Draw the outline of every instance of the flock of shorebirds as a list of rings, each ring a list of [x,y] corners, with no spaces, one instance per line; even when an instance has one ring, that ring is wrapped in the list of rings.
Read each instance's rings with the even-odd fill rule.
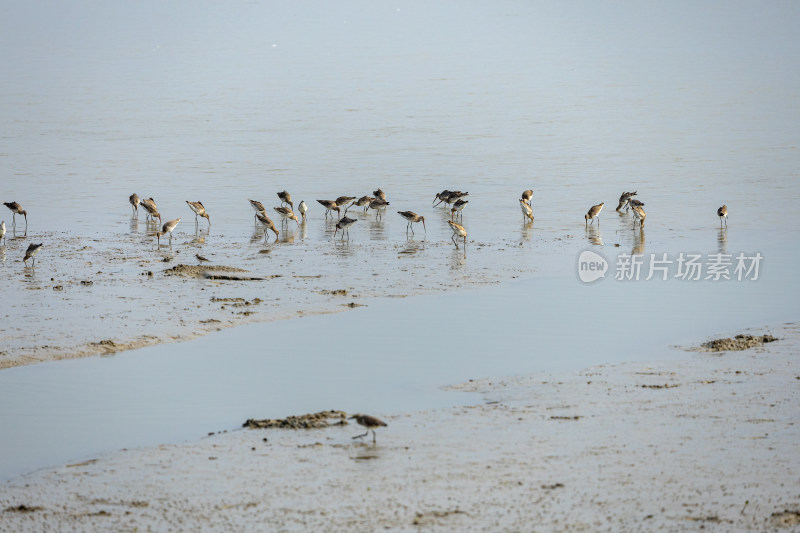
[[[325,218],[336,212],[337,219],[334,240],[341,229],[343,240],[349,237],[349,229],[358,219],[347,217],[348,208],[363,207],[364,214],[370,209],[375,210],[377,218],[381,219],[390,203],[386,199],[386,194],[378,188],[369,196],[356,197],[342,196],[332,200],[317,200],[325,209]],[[433,206],[445,204],[450,208],[452,219],[448,221],[453,233],[451,240],[458,249],[458,237],[466,247],[467,231],[463,225],[455,221],[459,216],[463,223],[463,211],[468,203],[468,192],[445,190],[435,195]],[[168,234],[171,245],[173,231],[182,218],[174,219],[162,224],[161,216],[153,198],[141,199],[135,192],[129,198],[133,216],[138,218],[139,205],[145,210],[148,223],[155,224],[156,218],[161,226],[152,233],[160,247],[160,237]],[[633,210],[635,229],[637,221],[642,229],[645,224],[646,214],[643,208],[645,204],[636,198],[638,191],[621,193],[616,212]],[[294,212],[294,204],[290,195],[286,190],[276,193],[282,205],[272,208],[280,216],[282,226],[293,220],[300,226],[299,218]],[[256,223],[263,227],[265,242],[269,231],[274,231],[277,243],[279,232],[263,204],[255,200],[248,200],[254,210]],[[529,189],[522,192],[519,203],[524,219],[529,222],[534,220],[532,205],[533,190]],[[413,224],[421,222],[425,230],[425,217],[412,211],[397,211],[407,222],[406,232],[414,233]],[[201,217],[205,218],[210,226],[210,217],[202,202],[185,201],[195,215],[196,225]],[[27,227],[27,213],[18,202],[3,202],[13,215],[12,224],[16,228],[16,215],[23,216]],[[605,202],[590,207],[584,218],[587,226],[598,220]],[[35,257],[43,245],[39,244],[29,244],[23,259],[25,266],[30,258],[35,266]],[[724,205],[717,209],[717,215],[720,219],[720,227],[727,227],[728,207]],[[302,200],[298,205],[298,211],[305,223],[308,210],[307,204]],[[0,224],[0,239],[5,245],[6,227],[4,220]]]

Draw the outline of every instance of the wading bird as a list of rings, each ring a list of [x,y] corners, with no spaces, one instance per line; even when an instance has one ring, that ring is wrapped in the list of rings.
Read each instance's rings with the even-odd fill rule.
[[[373,434],[373,443],[376,444],[376,438],[375,429],[381,427],[387,427],[387,424],[378,418],[369,415],[357,414],[356,415],[350,416],[349,419],[355,419],[357,423],[367,429],[366,433],[352,437],[354,439],[362,438],[368,435],[371,431]]]
[[[299,228],[299,222],[298,217],[294,214],[292,210],[286,207],[280,206],[282,207],[276,207],[272,208],[282,217],[282,223],[287,223],[288,225],[288,220],[294,220],[297,224]]]
[[[464,246],[466,246],[467,231],[463,226],[459,224],[452,221],[447,221],[453,232],[453,236],[450,238],[458,249],[458,245],[456,240],[456,236],[463,238]]]
[[[604,202],[597,205],[592,206],[588,212],[585,217],[586,224],[589,224],[588,220],[592,220],[592,225],[594,220],[597,217],[599,225],[599,214],[603,208]]]
[[[308,208],[307,204],[303,201],[301,201],[298,207],[298,209],[301,214],[302,218],[305,223],[306,220],[306,214],[308,210]]]
[[[135,193],[133,193],[129,198],[129,203],[131,204],[132,208],[132,216],[134,216],[138,217],[138,207],[140,203],[140,199],[139,196]]]
[[[340,208],[335,201],[329,200],[317,200],[317,202],[321,204],[326,210],[325,216],[328,218],[328,214],[332,211],[337,211],[337,218],[340,214]]]
[[[278,242],[279,233],[275,226],[273,222],[265,213],[261,212],[257,212],[256,215],[257,220],[263,225],[264,231],[265,242],[267,242],[267,232],[270,230],[274,232],[276,236],[275,242]]]
[[[169,240],[170,246],[172,241],[172,233],[175,228],[178,224],[182,218],[178,218],[164,223],[161,230],[156,232],[158,244],[160,247],[160,236],[167,234],[169,234]]]
[[[39,251],[43,245],[42,243],[36,244],[31,243],[28,247],[25,253],[23,261],[27,267],[27,260],[32,258],[32,266],[35,266],[35,256]]]
[[[341,229],[343,232],[342,240],[344,240],[345,232],[347,233],[347,238],[349,241],[349,227],[357,221],[357,219],[352,219],[345,216],[337,222],[334,236],[334,240],[339,229]]]
[[[722,227],[722,222],[724,217],[725,223],[725,227],[727,227],[727,224],[728,210],[726,205],[724,205],[719,208],[718,207],[717,214],[719,218],[720,216],[720,227]]]
[[[414,232],[412,224],[422,222],[426,233],[425,221],[424,216],[422,216],[410,211],[398,211],[398,214],[408,221],[407,228],[407,234],[410,228],[413,235]]]
[[[293,204],[291,199],[291,195],[285,190],[281,192],[276,193],[278,194],[277,195],[281,201],[283,206],[284,203],[289,205],[292,210],[293,210]]]
[[[15,202],[4,202],[4,204],[12,213],[12,226],[15,226],[15,216],[18,214],[23,215],[25,219],[26,227],[27,229],[27,211],[23,210],[21,206],[18,202],[14,201]]]
[[[198,221],[198,217],[203,217],[207,219],[209,225],[210,227],[210,217],[206,211],[202,203],[199,201],[196,202],[186,201],[187,204],[190,208],[196,215],[196,225]]]
[[[534,217],[532,209],[530,205],[526,202],[524,198],[520,198],[519,202],[522,213],[527,220],[533,221]]]

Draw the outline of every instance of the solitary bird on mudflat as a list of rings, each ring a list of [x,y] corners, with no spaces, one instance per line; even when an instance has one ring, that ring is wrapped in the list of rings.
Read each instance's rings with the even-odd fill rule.
[[[381,427],[387,427],[387,424],[374,416],[362,414],[358,414],[348,417],[348,419],[355,419],[357,423],[367,429],[366,433],[352,437],[354,439],[362,438],[368,435],[371,431],[373,434],[373,443],[376,444],[376,436],[375,429]]]
[[[15,202],[4,202],[5,206],[12,211],[12,226],[15,226],[15,217],[17,213],[24,216],[27,228],[27,211],[23,210],[21,206],[18,202],[14,201]]]
[[[178,218],[164,223],[161,230],[156,232],[155,234],[157,237],[158,243],[160,246],[160,236],[167,234],[169,234],[169,241],[171,245],[172,239],[172,233],[175,228],[178,224],[182,218]]]
[[[410,211],[398,211],[398,214],[408,221],[407,228],[407,234],[409,229],[411,229],[412,234],[414,233],[412,224],[415,223],[422,222],[426,233],[425,221],[424,216],[422,216]]]
[[[274,232],[276,236],[275,242],[278,242],[279,233],[275,226],[273,222],[265,213],[261,212],[257,212],[256,215],[257,220],[263,225],[264,231],[265,243],[267,240],[267,232],[270,230]]]
[[[132,208],[132,215],[138,217],[138,207],[140,203],[140,199],[138,195],[134,192],[129,198],[129,203],[131,204]]]
[[[529,189],[522,192],[521,199],[523,201],[530,207],[532,207],[531,204],[533,194],[533,190]]]
[[[289,204],[290,207],[293,211],[293,204],[291,199],[291,195],[285,190],[281,192],[276,193],[278,194],[277,195],[281,201],[283,206],[284,203]]]
[[[202,203],[199,201],[196,202],[186,201],[187,204],[190,208],[196,215],[196,224],[198,221],[198,216],[206,218],[210,227],[210,217],[206,211]]]
[[[451,238],[458,250],[458,245],[455,239],[457,236],[463,238],[464,246],[466,246],[467,231],[463,226],[459,224],[452,221],[447,221],[453,231],[453,235]]]
[[[357,221],[357,219],[352,219],[345,216],[337,222],[334,237],[335,238],[337,233],[340,228],[343,232],[342,240],[344,240],[345,232],[347,232],[347,237],[349,241],[349,227]]]
[[[728,210],[726,205],[724,205],[719,208],[718,207],[717,214],[719,218],[720,216],[720,227],[722,227],[722,221],[724,217],[725,223],[725,227],[727,227],[727,224]]]
[[[593,225],[594,218],[597,218],[599,224],[599,214],[604,206],[604,202],[597,205],[592,206],[588,212],[585,217],[586,224],[589,224],[588,220],[591,220]]]
[[[42,243],[36,244],[31,243],[28,247],[24,256],[23,261],[27,267],[27,260],[32,258],[32,266],[35,266],[35,256],[39,251],[43,245]]]

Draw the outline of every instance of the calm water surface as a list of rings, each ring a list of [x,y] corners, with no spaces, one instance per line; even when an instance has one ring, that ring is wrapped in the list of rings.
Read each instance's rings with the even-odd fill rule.
[[[653,7],[634,3],[421,3],[192,3],[116,5],[75,2],[3,6],[0,20],[3,79],[0,83],[0,201],[19,201],[29,212],[28,243],[39,232],[65,231],[110,243],[132,232],[127,196],[155,196],[165,219],[185,217],[175,236],[193,229],[185,200],[203,200],[215,222],[204,246],[239,240],[245,245],[253,234],[249,197],[277,205],[274,193],[285,188],[312,208],[306,239],[323,242],[330,237],[315,199],[364,195],[381,186],[392,201],[386,225],[356,224],[350,235],[357,243],[405,239],[405,223],[393,211],[406,208],[432,217],[427,238],[435,243],[451,238],[443,215],[430,209],[434,193],[446,188],[471,192],[464,219],[473,244],[512,238],[529,247],[536,274],[506,285],[401,300],[380,298],[353,312],[235,328],[192,342],[153,347],[108,358],[49,363],[0,371],[0,478],[114,449],[192,438],[213,430],[235,428],[247,417],[278,416],[328,408],[381,413],[437,407],[480,400],[438,390],[444,384],[477,377],[575,369],[608,362],[686,356],[669,346],[798,318],[793,268],[800,258],[789,210],[800,198],[798,143],[800,136],[800,44],[795,36],[800,10],[796,3],[671,3]],[[611,278],[584,286],[576,277],[577,255],[590,247],[614,263],[618,253],[762,253],[761,277],[757,282],[616,281]],[[612,211],[622,190],[638,190],[648,215],[644,233]],[[1,276],[12,281],[24,277],[17,247],[3,249]],[[534,188],[535,225],[524,227],[515,198],[524,189]],[[584,228],[583,213],[605,200],[600,230]],[[725,202],[730,210],[730,230],[720,232],[714,210]],[[369,269],[370,255],[364,250],[353,261]],[[0,301],[19,295],[0,285]],[[454,254],[453,270],[470,258]]]

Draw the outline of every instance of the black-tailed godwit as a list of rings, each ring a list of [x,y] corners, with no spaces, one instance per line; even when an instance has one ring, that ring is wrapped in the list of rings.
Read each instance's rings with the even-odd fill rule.
[[[277,195],[281,201],[281,205],[286,204],[288,204],[293,211],[293,204],[291,199],[291,195],[285,190],[284,191],[278,192]]]
[[[287,223],[288,225],[288,220],[294,220],[297,224],[299,228],[299,222],[298,218],[290,208],[285,207],[281,206],[282,207],[276,207],[272,208],[282,217],[282,223]]]
[[[624,208],[627,210],[629,201],[631,197],[635,196],[638,193],[635,191],[633,192],[623,192],[619,198],[619,202],[616,211],[619,212]]]
[[[25,253],[23,261],[27,267],[27,260],[32,258],[32,266],[35,266],[35,257],[41,248],[43,244],[42,243],[36,244],[31,243],[28,247]]]
[[[257,212],[256,215],[257,220],[263,225],[264,231],[265,242],[267,242],[267,232],[270,230],[274,232],[276,236],[275,242],[278,242],[279,233],[275,226],[273,222],[265,213],[261,212]]]
[[[132,216],[137,216],[138,218],[138,207],[140,203],[140,199],[138,195],[134,192],[129,198],[129,203],[131,204],[132,208]]]
[[[160,247],[160,236],[167,234],[169,234],[169,241],[171,246],[172,238],[172,233],[175,228],[181,220],[181,217],[164,223],[161,230],[156,232],[158,244]]]
[[[335,201],[331,200],[317,200],[317,202],[321,204],[326,210],[325,216],[328,218],[328,214],[332,211],[337,211],[337,218],[341,213],[340,208]]]
[[[521,199],[530,207],[532,207],[531,202],[532,202],[533,190],[529,189],[522,192]]]
[[[529,203],[526,202],[524,198],[520,198],[519,201],[520,207],[525,219],[532,221],[534,220],[534,217],[532,209]]]
[[[187,204],[190,208],[196,215],[196,225],[198,221],[198,217],[203,217],[207,219],[209,225],[210,227],[210,217],[206,211],[202,203],[199,201],[196,202],[186,201]]]
[[[19,214],[24,216],[27,228],[27,211],[23,210],[21,206],[18,202],[14,201],[15,202],[4,202],[4,204],[7,208],[11,210],[12,214],[12,226],[15,226],[15,215]]]
[[[463,238],[464,242],[464,246],[466,246],[467,231],[463,226],[459,224],[452,221],[448,221],[448,225],[449,224],[453,232],[451,239],[458,249],[458,245],[456,240],[456,236]]]
[[[342,240],[344,240],[345,232],[347,233],[347,237],[349,241],[349,227],[357,221],[357,219],[352,219],[345,216],[337,222],[334,237],[335,240],[336,233],[341,229],[343,232]]]
[[[468,202],[470,201],[466,200],[461,199],[463,198],[458,198],[453,204],[451,211],[451,219],[455,218],[456,213],[460,213],[463,220],[463,210]]]
[[[641,206],[635,206],[632,208],[635,219],[634,220],[634,229],[635,227],[637,219],[640,224],[640,228],[643,228],[645,222],[646,214]]]
[[[401,216],[408,221],[407,226],[407,234],[410,228],[413,235],[414,232],[413,227],[413,223],[417,223],[422,222],[426,233],[425,220],[424,216],[422,216],[410,211],[397,211]]]
[[[599,214],[604,206],[604,202],[597,205],[592,206],[588,212],[585,217],[586,224],[589,224],[589,220],[591,220],[593,225],[594,218],[597,218],[599,224]]]
[[[306,214],[308,210],[308,208],[307,204],[303,201],[301,201],[298,207],[298,210],[300,213],[304,222],[306,221]]]
[[[720,216],[720,227],[722,227],[722,222],[724,218],[725,221],[725,227],[727,227],[727,224],[728,210],[726,205],[724,205],[719,208],[718,207],[717,214],[719,218]]]
[[[379,198],[376,198],[370,202],[369,207],[370,208],[376,211],[376,215],[378,219],[382,219],[382,215],[386,208],[386,207],[391,204],[387,201]]]

